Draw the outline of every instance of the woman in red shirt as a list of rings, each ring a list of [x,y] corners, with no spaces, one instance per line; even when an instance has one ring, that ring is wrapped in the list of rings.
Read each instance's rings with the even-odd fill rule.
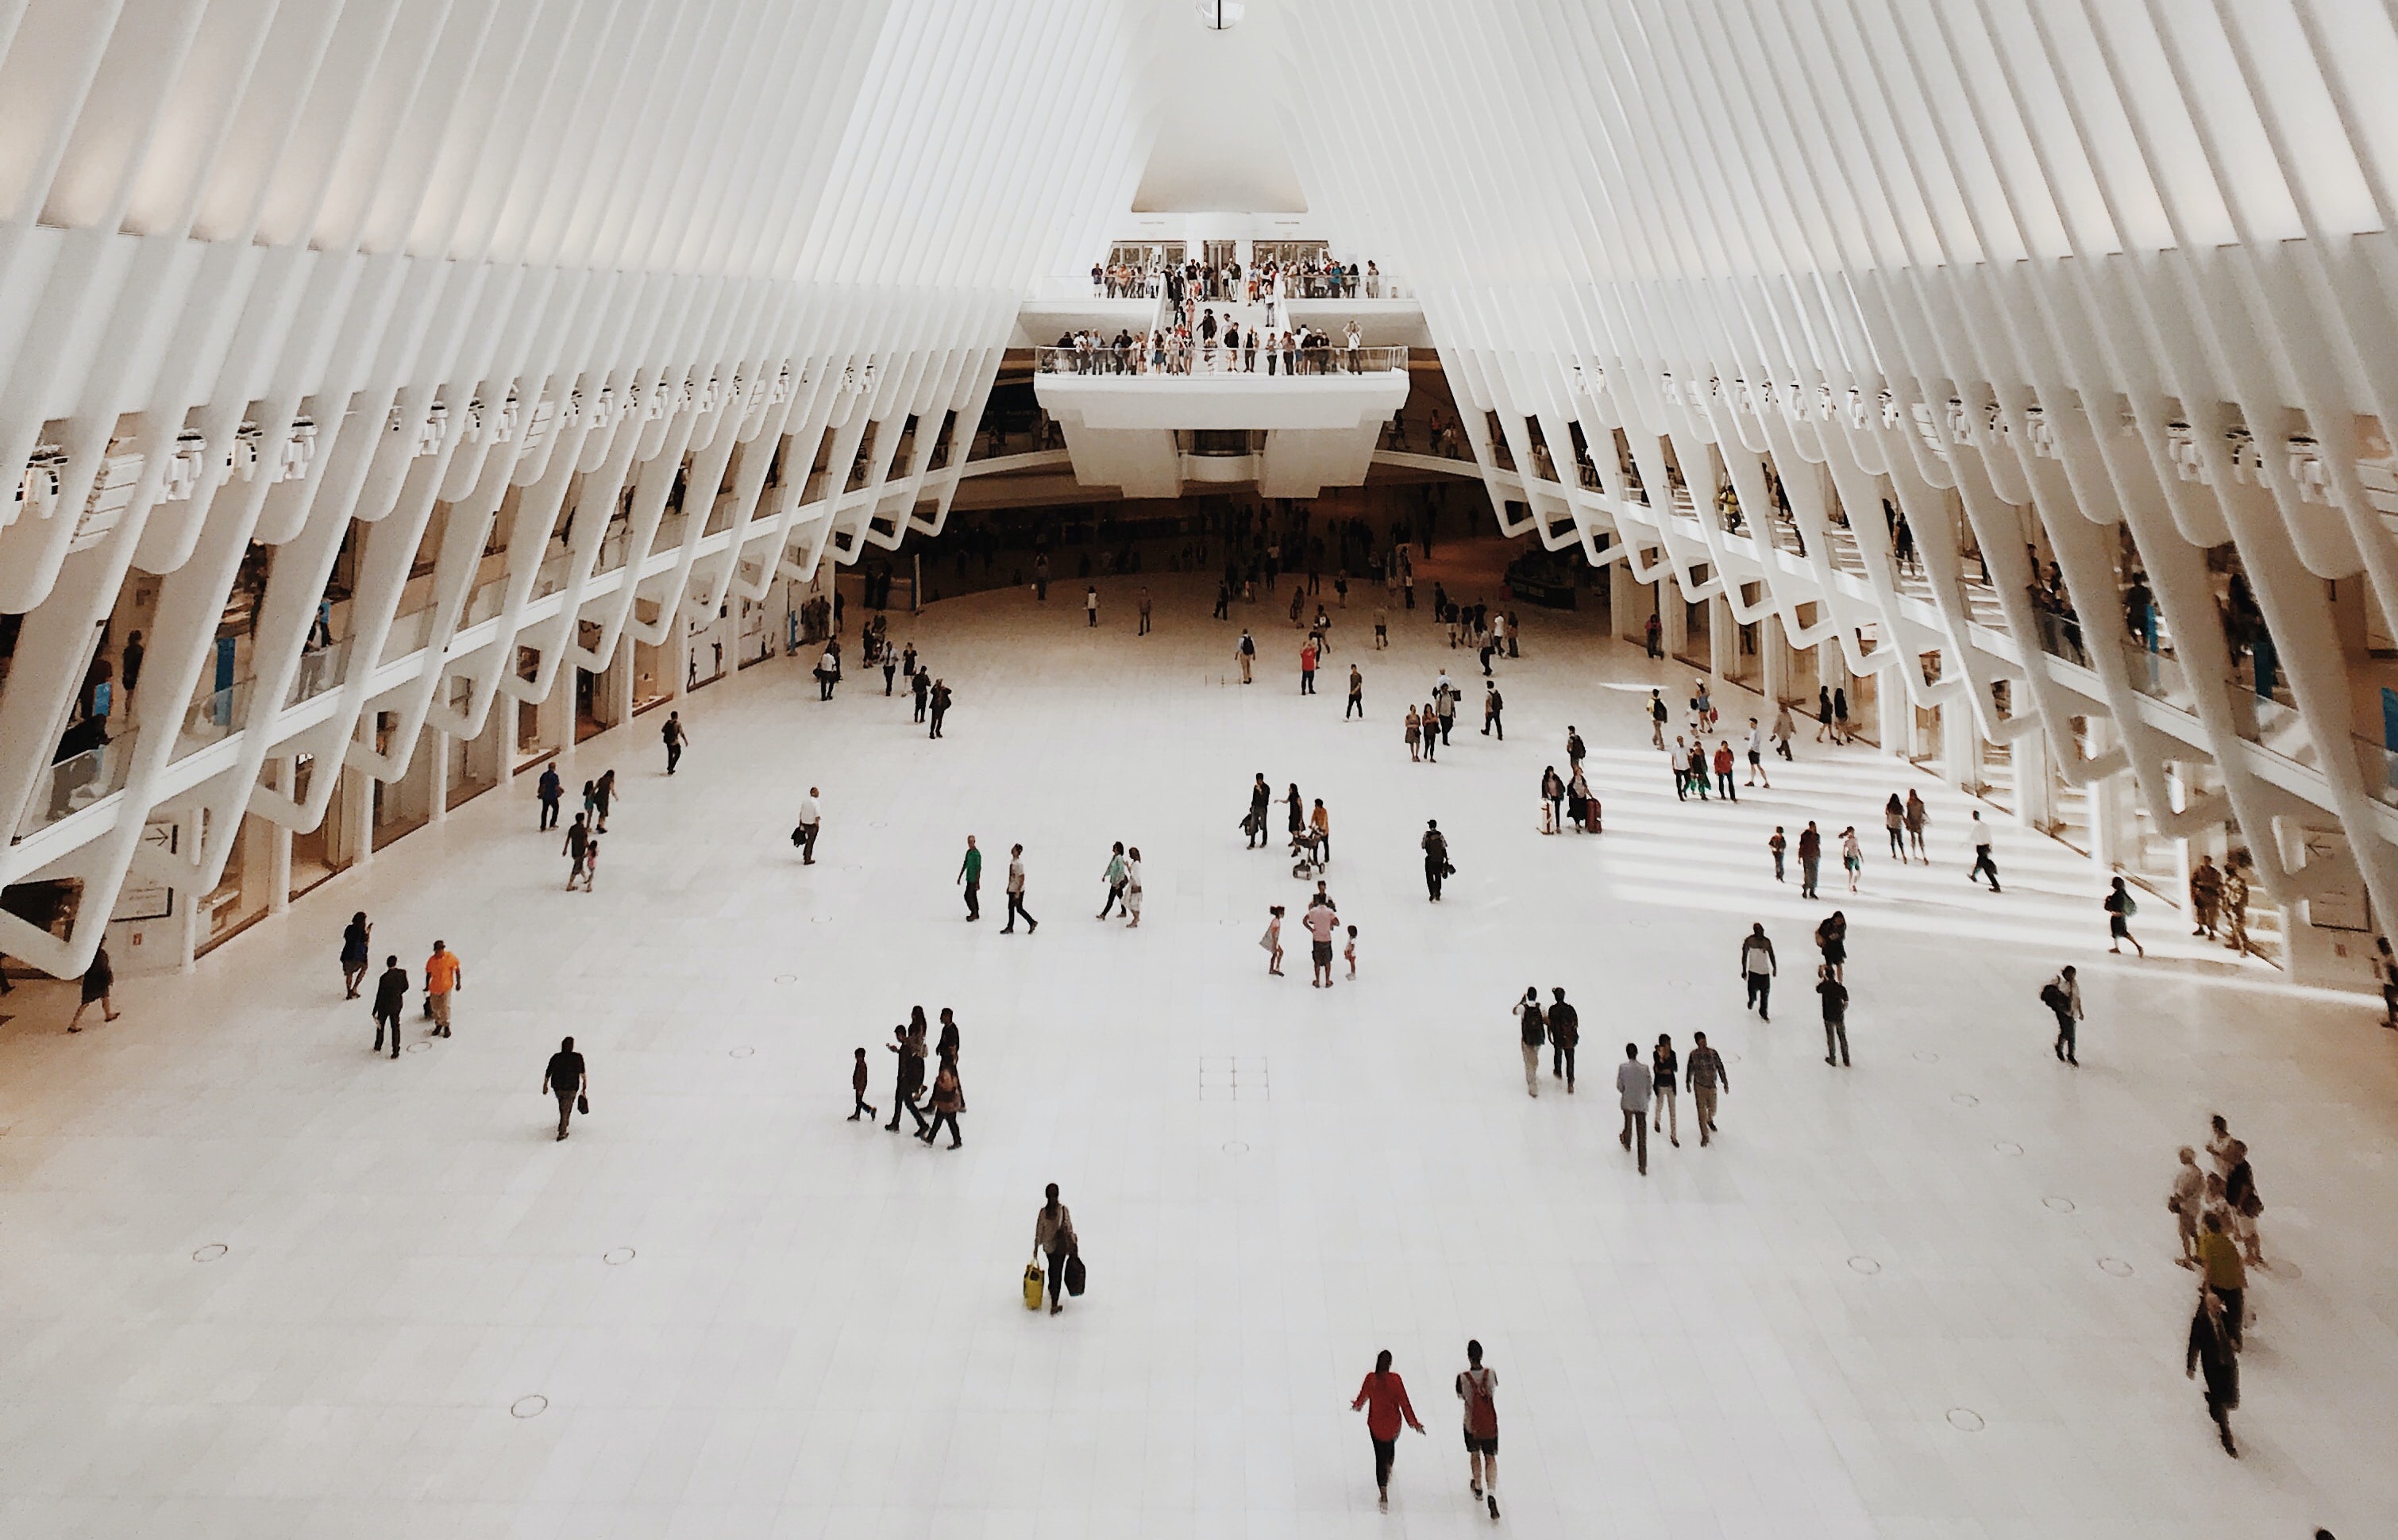
[[[1379,1353],[1375,1371],[1366,1377],[1351,1408],[1367,1411],[1369,1436],[1373,1444],[1379,1507],[1388,1508],[1387,1487],[1402,1420],[1421,1435],[1425,1430],[1411,1408],[1402,1379],[1391,1371],[1392,1354],[1386,1349]]]

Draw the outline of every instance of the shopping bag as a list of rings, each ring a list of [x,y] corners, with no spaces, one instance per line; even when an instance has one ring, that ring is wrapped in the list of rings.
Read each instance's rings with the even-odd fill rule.
[[[1064,1265],[1062,1281],[1066,1291],[1071,1296],[1079,1297],[1083,1294],[1085,1284],[1085,1270],[1078,1250],[1069,1254]]]
[[[1044,1280],[1043,1269],[1037,1261],[1028,1265],[1024,1274],[1023,1284],[1025,1308],[1035,1311],[1041,1307]]]
[[[578,1114],[587,1116],[590,1110],[587,1094],[578,1094],[576,1107]]]

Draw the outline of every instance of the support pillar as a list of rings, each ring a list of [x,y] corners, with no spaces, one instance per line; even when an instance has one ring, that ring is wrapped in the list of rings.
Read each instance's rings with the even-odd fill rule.
[[[1882,752],[1899,758],[1912,758],[1914,714],[1904,682],[1892,672],[1886,670],[1875,682],[1877,726]]]
[[[1669,659],[1688,651],[1687,607],[1677,583],[1668,569],[1653,586],[1653,595],[1661,623],[1661,647]]]
[[[292,869],[292,829],[279,823],[270,823],[268,853],[269,914],[285,914],[290,908]],[[271,759],[268,783],[271,789],[287,797],[291,796],[293,782],[293,762],[288,756]]]
[[[1777,706],[1790,697],[1791,652],[1780,615],[1767,615],[1760,623],[1760,688],[1769,708]],[[1773,713],[1770,708],[1766,715],[1770,721]]]
[[[604,703],[603,719],[614,727],[628,722],[633,715],[635,675],[632,642],[626,639],[620,641],[608,666],[602,673],[598,688]]]
[[[2015,822],[2028,828],[2044,831],[2054,824],[2055,775],[2045,729],[2026,731],[2010,744],[2011,764],[2014,782]]]
[[[1710,673],[1716,694],[1725,693],[1734,681],[1738,645],[1738,629],[1728,596],[1719,595],[1706,602],[1710,635]]]
[[[435,728],[426,727],[417,751],[425,760],[428,804],[427,818],[430,824],[438,824],[447,820],[450,780],[450,743],[446,735]],[[505,698],[502,697],[496,707],[505,703]]]
[[[357,768],[345,766],[340,772],[348,780],[340,799],[344,823],[344,840],[351,855],[351,864],[361,868],[371,863],[374,853],[372,832],[375,783],[370,774]]]
[[[1940,708],[1941,754],[1945,780],[1972,795],[1979,795],[1985,787],[1981,760],[1981,739],[1976,719],[1968,701],[1952,698]]]
[[[1609,566],[1610,617],[1615,635],[1621,639],[1638,644],[1643,640],[1647,617],[1650,611],[1650,603],[1643,591],[1644,587],[1633,575],[1626,562],[1619,561]]]

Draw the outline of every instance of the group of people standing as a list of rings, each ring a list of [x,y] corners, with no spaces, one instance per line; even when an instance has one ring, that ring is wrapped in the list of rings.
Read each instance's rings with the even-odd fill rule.
[[[2183,1145],[2165,1205],[2176,1216],[2181,1249],[2179,1264],[2197,1272],[2197,1296],[2186,1339],[2186,1376],[2203,1381],[2206,1406],[2225,1452],[2236,1459],[2240,1453],[2228,1419],[2240,1403],[2239,1361],[2249,1322],[2246,1296],[2247,1268],[2268,1269],[2256,1223],[2264,1211],[2245,1143],[2230,1135],[2224,1116],[2214,1115],[2205,1148],[2212,1170],[2200,1168],[2195,1148]]]

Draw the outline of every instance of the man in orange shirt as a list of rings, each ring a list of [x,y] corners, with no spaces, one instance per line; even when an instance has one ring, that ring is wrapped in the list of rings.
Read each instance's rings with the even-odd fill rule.
[[[443,942],[438,939],[424,966],[424,999],[427,1012],[435,1022],[434,1037],[451,1038],[451,997],[463,984],[463,969],[457,955],[447,950]]]

